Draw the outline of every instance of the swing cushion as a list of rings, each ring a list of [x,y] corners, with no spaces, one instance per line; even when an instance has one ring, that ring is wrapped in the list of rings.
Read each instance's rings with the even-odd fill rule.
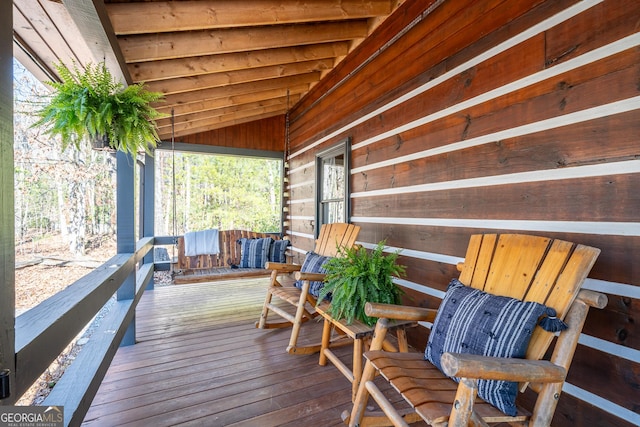
[[[264,268],[266,263],[269,259],[269,252],[273,239],[269,237],[270,238],[259,238],[253,239],[243,238],[238,240],[241,245],[241,251],[240,268]]]

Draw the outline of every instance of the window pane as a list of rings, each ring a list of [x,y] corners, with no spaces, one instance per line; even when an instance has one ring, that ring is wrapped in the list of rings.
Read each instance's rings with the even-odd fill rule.
[[[344,167],[344,155],[338,155],[340,156],[324,159],[322,160],[323,170],[323,181],[321,199],[324,200],[332,200],[345,198],[345,185],[344,178],[345,174]]]
[[[346,222],[345,219],[344,203],[341,201],[337,202],[330,202],[322,204],[323,212],[323,218],[327,221],[324,223]]]
[[[316,195],[316,217],[317,223],[316,232],[316,236],[322,225],[329,223],[344,222],[348,222],[350,213],[349,193],[349,165],[350,139],[347,138],[342,141],[316,155]]]

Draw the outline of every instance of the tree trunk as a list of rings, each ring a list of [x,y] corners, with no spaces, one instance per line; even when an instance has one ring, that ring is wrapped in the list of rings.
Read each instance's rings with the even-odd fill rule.
[[[63,238],[67,238],[69,233],[68,225],[65,213],[65,200],[63,188],[63,183],[61,180],[57,180],[55,186],[56,184],[57,198],[57,203],[59,222],[59,227],[61,234]]]
[[[69,218],[69,244],[70,252],[77,256],[81,256],[85,254],[85,248],[86,232],[85,228],[86,216],[86,203],[85,182],[81,180],[69,182],[69,204],[71,208]]]
[[[190,222],[191,190],[191,167],[190,162],[186,161],[185,164],[186,173],[185,176],[185,195],[184,214],[184,218],[183,223],[181,229],[187,231],[188,231],[188,225]]]

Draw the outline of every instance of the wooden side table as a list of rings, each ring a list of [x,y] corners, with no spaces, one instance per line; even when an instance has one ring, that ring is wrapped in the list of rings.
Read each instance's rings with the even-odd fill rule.
[[[366,325],[360,321],[354,320],[352,324],[347,324],[343,321],[334,319],[327,311],[329,303],[325,301],[316,307],[316,311],[324,318],[322,341],[319,359],[319,364],[322,366],[326,365],[327,360],[331,361],[334,365],[352,384],[352,401],[354,401],[362,375],[363,367],[363,354],[366,341],[372,337],[375,327]],[[394,323],[389,329],[396,331],[398,344],[398,349],[385,339],[383,346],[386,351],[395,351],[408,352],[408,347],[405,327],[414,326],[416,322],[406,321]],[[353,361],[351,370],[339,359],[331,349],[332,348],[348,344],[353,340]],[[334,328],[345,337],[331,343],[331,332]]]

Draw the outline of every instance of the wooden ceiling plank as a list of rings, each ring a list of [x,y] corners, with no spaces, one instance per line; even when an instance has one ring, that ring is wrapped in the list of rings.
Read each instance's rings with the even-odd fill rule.
[[[226,72],[245,69],[324,59],[334,58],[347,55],[349,47],[347,42],[336,42],[294,47],[290,47],[247,52],[165,60],[129,64],[129,70],[134,81],[138,82],[143,81],[148,82],[165,79],[194,76],[220,72]]]
[[[233,104],[219,108],[191,113],[176,117],[175,123],[195,122],[227,114],[238,111],[245,111],[268,107],[277,106],[286,108],[287,104],[286,96],[284,97],[279,97],[243,104]],[[171,118],[165,118],[156,121],[157,125],[159,131],[166,131],[166,129],[171,127]]]
[[[200,129],[194,129],[178,131],[175,135],[177,138],[198,133],[219,129],[235,125],[256,121],[273,117],[285,114],[283,113],[279,113],[268,113],[261,115],[235,119],[236,120],[223,121],[219,123],[210,125]],[[160,139],[164,141],[169,141],[171,137],[171,134],[164,134],[160,135]]]
[[[243,52],[257,50],[349,40],[366,37],[368,33],[367,20],[357,20],[355,21],[336,22],[317,24],[304,24],[280,26],[260,27],[159,34],[126,36],[119,38],[120,47],[127,63],[150,61],[237,52]]]
[[[54,64],[61,62],[69,66],[74,62],[82,66],[88,62],[92,62],[93,58],[87,46],[79,36],[80,34],[62,4],[30,0],[14,0],[13,5],[14,30],[20,43],[28,47],[37,58],[47,68],[48,80],[60,78],[55,70]],[[62,33],[75,33],[79,39],[77,43],[70,44]]]
[[[275,109],[272,111],[267,109],[260,112],[252,112],[250,111],[234,113],[229,114],[212,118],[209,122],[200,124],[200,126],[194,126],[187,123],[183,125],[176,126],[175,133],[176,136],[182,136],[230,126],[236,124],[259,120],[266,118],[282,115],[286,113],[286,109]],[[159,134],[161,140],[170,138],[171,133]]]
[[[319,81],[320,76],[320,72],[312,72],[293,76],[232,85],[189,92],[166,96],[164,105],[169,106],[176,104],[181,104],[209,99],[224,98],[232,96],[273,89],[283,88],[285,89],[291,86],[303,84],[309,84]]]
[[[14,33],[13,55],[15,59],[34,75],[41,82],[56,80],[56,74],[51,68],[44,65],[39,61],[39,57],[33,53],[25,43],[21,43],[18,39],[16,33]]]
[[[126,64],[117,39],[114,33],[106,11],[105,5],[103,0],[64,0],[64,5],[73,21],[79,30],[81,37],[90,47],[96,62],[104,61],[107,67],[116,80],[128,84],[132,83]]]
[[[206,119],[212,117],[230,113],[230,112],[246,110],[254,110],[263,107],[270,107],[276,105],[287,109],[300,99],[300,94],[294,94],[288,98],[284,96],[251,102],[245,103],[234,104],[220,108],[213,109],[195,112],[176,117],[176,122],[192,122]],[[156,121],[159,132],[165,132],[167,128],[171,128],[171,118],[167,117]]]
[[[263,91],[258,91],[246,94],[237,95],[224,98],[205,100],[200,100],[186,104],[158,107],[158,111],[164,114],[170,114],[173,107],[175,117],[196,112],[226,107],[229,106],[254,102],[287,96],[287,91],[289,91],[289,96],[299,96],[305,93],[309,90],[309,84],[300,84],[285,88],[270,89]]]
[[[240,70],[220,73],[216,73],[190,77],[185,77],[151,82],[146,84],[148,90],[162,92],[167,95],[224,86],[232,84],[237,84],[290,76],[312,72],[320,72],[333,68],[333,60],[329,59],[315,61],[309,61],[290,64],[286,64]]]
[[[24,15],[19,8],[18,9],[14,3],[13,12],[14,34],[14,39],[19,40],[21,45],[27,46],[32,51],[29,53],[36,55],[42,62],[48,66],[47,72],[56,75],[52,65],[60,60],[59,58],[48,43],[44,40],[40,34],[31,23]],[[20,49],[14,41],[14,50]],[[25,66],[30,65],[27,63],[22,63]]]
[[[183,31],[237,27],[276,25],[320,21],[369,18],[387,15],[391,12],[390,0],[308,0],[304,2],[291,2],[279,0],[270,1],[260,0],[245,1],[229,0],[207,0],[205,1],[172,1],[117,3],[107,4],[107,10],[115,32],[118,35]],[[140,16],[145,16],[141,21]]]
[[[94,56],[86,42],[82,37],[80,31],[69,14],[65,6],[61,3],[45,0],[39,0],[39,3],[51,20],[55,23],[56,27],[64,32],[64,37],[67,42],[69,49],[73,51],[73,58],[80,64],[85,65],[90,62],[95,62]],[[33,8],[32,0],[27,0],[30,8]]]

